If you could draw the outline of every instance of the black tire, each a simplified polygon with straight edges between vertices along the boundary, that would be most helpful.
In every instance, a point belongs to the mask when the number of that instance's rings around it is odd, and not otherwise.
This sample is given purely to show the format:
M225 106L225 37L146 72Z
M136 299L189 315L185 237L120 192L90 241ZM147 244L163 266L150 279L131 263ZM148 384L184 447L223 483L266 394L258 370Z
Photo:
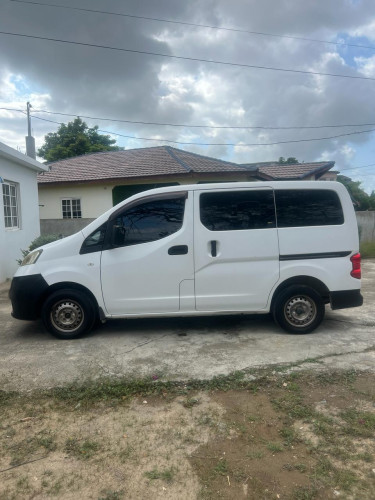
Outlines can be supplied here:
M91 298L82 291L73 289L62 289L54 292L46 299L42 307L41 316L45 327L51 334L60 339L74 339L90 331L96 321L97 313L95 306Z
M310 333L318 327L324 318L325 310L324 302L320 294L315 290L307 286L299 285L293 285L281 291L275 299L273 310L273 315L275 322L279 324L282 328L288 332L296 334L303 334Z

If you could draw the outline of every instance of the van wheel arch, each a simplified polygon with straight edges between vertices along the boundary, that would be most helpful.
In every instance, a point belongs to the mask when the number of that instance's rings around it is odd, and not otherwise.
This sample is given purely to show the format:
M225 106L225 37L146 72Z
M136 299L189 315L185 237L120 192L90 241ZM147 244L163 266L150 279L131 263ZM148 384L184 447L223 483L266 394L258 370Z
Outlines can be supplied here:
M293 285L307 286L311 288L317 292L321 296L324 303L329 303L330 297L329 289L323 282L316 278L309 276L305 276L301 275L301 276L292 277L279 284L274 292L272 297L270 311L274 314L274 309L277 298L281 292Z
M47 331L59 339L69 340L77 338L84 334L88 333L93 327L95 323L97 315L97 310L94 302L89 295L80 289L74 288L58 288L48 295L43 303L41 311L41 317L44 325Z
M98 317L100 313L98 302L96 298L92 292L87 288L82 285L72 282L60 282L52 285L48 287L41 297L38 304L38 313L40 317L41 311L44 303L50 295L59 290L66 289L70 289L77 290L85 294L90 298L94 305Z

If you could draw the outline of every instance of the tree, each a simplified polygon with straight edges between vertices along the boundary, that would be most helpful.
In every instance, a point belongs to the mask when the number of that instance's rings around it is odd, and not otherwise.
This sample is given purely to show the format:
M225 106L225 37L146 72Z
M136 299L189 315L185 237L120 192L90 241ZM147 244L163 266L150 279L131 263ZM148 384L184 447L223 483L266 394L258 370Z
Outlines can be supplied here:
M98 133L98 125L90 128L79 117L67 124L61 124L56 133L48 133L45 137L45 142L42 147L38 150L38 155L48 162L57 161L63 159L90 153L105 151L117 151L123 149L114 145L116 141L108 135L102 135Z
M280 157L278 161L278 164L282 165L283 164L297 164L299 163L297 159L294 157L288 157L286 160L284 157Z
M361 181L354 181L350 178L346 176L342 175L337 175L337 181L342 183L347 189L349 193L354 204L355 210L375 210L375 194L374 190L369 196L361 187Z

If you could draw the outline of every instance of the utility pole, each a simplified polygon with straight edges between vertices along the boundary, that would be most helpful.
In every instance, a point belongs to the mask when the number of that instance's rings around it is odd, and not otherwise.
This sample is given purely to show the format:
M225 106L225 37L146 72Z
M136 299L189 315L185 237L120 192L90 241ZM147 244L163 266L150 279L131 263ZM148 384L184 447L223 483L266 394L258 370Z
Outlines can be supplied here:
M31 124L30 109L32 106L29 101L28 103L27 101L27 113L28 131L28 135L25 137L26 141L26 155L34 159L36 159L35 145L35 140L33 136L32 138L31 131Z

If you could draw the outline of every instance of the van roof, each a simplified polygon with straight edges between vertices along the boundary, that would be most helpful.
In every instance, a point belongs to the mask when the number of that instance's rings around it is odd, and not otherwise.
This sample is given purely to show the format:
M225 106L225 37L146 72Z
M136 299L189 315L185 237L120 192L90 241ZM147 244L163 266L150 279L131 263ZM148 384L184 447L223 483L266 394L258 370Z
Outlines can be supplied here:
M285 189L330 189L332 190L341 189L342 184L336 181L298 181L275 181L243 182L219 182L207 183L187 184L183 184L176 186L171 186L151 189L134 195L134 198L144 196L153 192L158 193L169 192L190 191L216 189L223 189L260 188Z

